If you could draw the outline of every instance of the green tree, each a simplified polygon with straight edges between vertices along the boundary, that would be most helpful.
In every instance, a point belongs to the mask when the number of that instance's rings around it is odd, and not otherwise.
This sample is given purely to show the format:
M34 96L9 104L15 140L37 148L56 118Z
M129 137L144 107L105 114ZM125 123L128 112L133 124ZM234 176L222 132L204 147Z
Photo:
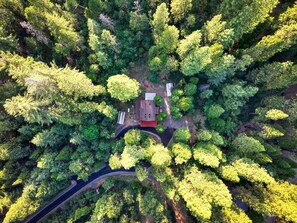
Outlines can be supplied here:
M180 0L172 0L171 3L171 13L173 17L175 22L177 22L185 18L186 14L191 10L192 6L192 0L184 0L186 1Z
M167 113L165 112L161 112L157 115L157 119L156 117L158 123L160 123L164 121L167 117Z
M137 81L137 80L129 78L129 77L123 74L119 75L115 75L110 77L107 81L108 92L112 95L110 96L124 102L129 101L139 96L140 90L140 85Z
M188 129L184 128L178 128L174 133L173 137L174 141L174 142L178 142L185 143L187 144L191 136L191 135Z
M232 163L233 171L236 171L239 177L242 177L253 183L270 183L274 182L274 179L268 174L267 170L261 167L257 164L251 160L247 158L241 158L243 159L238 159L233 162ZM236 179L235 174L232 178L232 179ZM230 168L232 173L232 170L230 166L227 168ZM225 177L223 174L223 178Z
M197 91L197 87L196 85L192 83L189 83L185 85L184 89L185 95L190 96L191 96L195 95Z
M92 84L91 80L86 77L85 74L74 69L68 67L61 69L54 65L50 67L41 62L36 62L30 57L24 58L17 55L2 52L1 57L6 63L7 74L16 81L21 86L25 87L25 92L24 96L18 95L6 101L4 107L9 114L15 116L22 116L27 122L34 123L48 124L57 121L70 125L77 124L81 122L80 118L83 112L80 109L80 101L83 99L91 98L105 93L105 88L100 85L96 86ZM87 113L95 112L97 108L95 108L86 112Z
M210 132L207 130L201 129L197 131L196 136L197 140L200 141L208 141L212 139L212 135L211 132Z
M189 146L183 143L176 143L171 146L171 149L175 157L175 162L177 165L185 163L192 157L192 153Z
M233 166L229 165L222 165L221 167L220 165L219 171L221 178L232 182L240 182L240 179L237 171Z
M178 45L179 31L175 26L167 26L161 34L157 46L162 53L169 54L174 52Z
M136 145L136 146L140 145L141 137L141 132L138 130L130 130L125 134L124 138L126 146L127 145L132 145L130 146Z
M134 145L132 146L128 145L126 146L125 146L124 150L121 156L121 165L126 169L130 169L130 168L135 166L138 162L139 161L144 158L142 151L140 151L138 147Z
M112 155L111 155L109 159L109 164L110 168L114 170L114 169L118 169L121 168L121 158L117 153Z
M193 104L193 97L182 97L179 101L177 105L177 107L181 110L185 112L190 110L193 109L194 105Z
M225 28L231 29L230 28L234 30L234 40L238 41L243 35L250 32L255 29L257 25L265 21L274 8L278 5L278 0L269 0L261 1L263 0L244 1L236 4L236 0L224 0L221 5L220 11L224 17L230 19L227 24ZM266 7L261 7L264 3Z
M284 136L284 133L273 127L269 125L264 125L262 130L259 134L259 136L260 136L264 139L271 139L279 137Z
M148 177L149 173L147 169L145 167L137 166L135 170L137 178L138 178L138 180L142 182L143 181Z
M0 50L5 51L19 51L20 47L18 43L18 41L15 36L12 35L7 33L1 25L0 28Z
M220 105L216 104L212 104L212 105L205 109L206 110L206 114L208 119L219 118L225 111Z
M156 126L156 128L157 132L161 134L165 131L165 127L161 125L160 125Z
M211 20L207 21L202 28L202 30L204 38L205 43L211 44L216 43L222 44L225 47L227 47L232 43L234 34L234 30L232 29L226 29L226 23L225 21L221 21L222 17L223 16L219 14L219 15L214 16Z
M211 63L211 59L210 54L211 56L210 48L206 46L202 47L198 47L190 54L182 60L181 65L181 71L184 75L189 76L191 76L200 72L204 69Z
M169 19L169 13L166 3L162 3L157 7L156 11L153 16L153 20L151 22L153 29L153 35L156 43L158 43L162 32L163 32L168 25Z
M255 69L251 72L251 77L254 82L258 85L262 86L261 90L280 90L288 88L291 84L297 80L297 66L292 63L293 62L288 61L286 62L275 62L268 64L267 64L262 67Z
M236 196L248 204L252 208L258 212L264 215L276 215L282 220L286 222L294 222L297 220L296 211L296 185L291 184L287 182L275 182L267 185L268 186L258 185L256 187L250 188L239 187L234 191Z
M171 163L171 156L170 151L161 144L155 144L157 145L151 144L146 150L146 156L150 161L152 165L156 168L164 168L170 165Z
M244 211L234 205L232 205L231 208L223 208L221 211L221 221L223 222L234 223L241 222L252 223L252 221Z
M261 144L261 142L251 137L241 134L236 137L231 144L231 146L235 153L242 156L249 154L259 153L265 151L265 147Z
M146 14L144 13L140 13L136 11L134 12L130 12L130 15L129 26L132 30L137 31L144 31L148 29L149 27L149 20Z
M92 125L88 126L82 129L82 134L85 139L89 141L92 141L98 138L99 136L99 134L98 129L96 125Z
M29 214L33 214L39 207L40 203L35 201L35 196L37 192L37 188L36 185L27 185L24 189L22 195L17 200L10 208L5 217L3 222L7 223L21 221L25 220L25 219Z
M198 30L193 32L189 35L187 37L186 35L184 39L180 40L177 50L177 52L181 59L184 59L195 50L196 50L196 48L200 47L200 43L202 38L202 35L200 30Z
M146 191L143 195L139 194L138 193L137 200L139 203L139 209L141 213L145 216L150 216L152 219L153 217L154 222L166 222L167 220L164 213L163 213L165 210L165 208L160 199L157 195L153 190L148 190L150 191Z
M227 84L223 87L222 92L222 94L224 98L224 109L227 111L231 111L238 112L238 109L245 105L245 104L249 98L253 96L257 93L258 89L257 87L248 86L244 86L244 84L242 83L237 83L233 84Z
M269 35L265 36L254 46L246 50L246 53L250 55L255 61L266 61L277 53L282 51L288 49L296 43L297 39L297 25L296 20L289 15L293 12L291 11L296 11L297 7L296 3L292 8L288 8L287 11L280 15L280 23L278 28L273 35Z
M216 146L210 143L200 143L196 145L193 151L193 156L195 160L196 160L203 165L213 167L211 168L215 168L219 167L219 165L223 158L223 154L221 150Z
M280 110L276 109L271 109L266 113L265 117L272 120L279 120L288 118L288 114L287 114Z
M200 171L197 167L193 166L188 168L183 178L180 182L178 186L178 191L185 201L187 206L193 215L199 220L210 220L212 213L212 206L221 207L231 207L232 202L232 198L230 193L227 187L213 172L207 171Z
M55 49L56 53L60 54L64 56L68 56L72 51L79 51L82 45L82 39L75 29L75 19L73 15L64 11L60 7L53 3L49 1L43 0L38 2L33 0L30 1L30 6L25 9L25 15L28 21L32 26L38 30L42 31L46 29L49 30L50 34L54 39Z

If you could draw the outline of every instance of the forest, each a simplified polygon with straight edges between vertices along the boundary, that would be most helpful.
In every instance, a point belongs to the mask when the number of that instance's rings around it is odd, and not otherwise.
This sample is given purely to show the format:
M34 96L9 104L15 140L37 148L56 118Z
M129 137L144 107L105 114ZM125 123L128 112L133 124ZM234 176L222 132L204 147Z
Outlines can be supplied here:
M95 189L89 188L73 196L63 207L43 218L40 222L49 223L93 223L97 222L132 223L148 222L163 223L232 223L297 222L297 3L293 0L0 0L0 222L7 223L25 222L71 185L73 177L86 182L91 175L105 166L115 170L131 170L135 175L106 177ZM169 109L161 111L156 117L156 133L166 135L169 128L173 131L171 141L166 145L150 134L137 128L127 131L123 137L117 137L116 133L121 127L117 122L119 111L136 111L135 103L146 95L147 85L161 89L168 83L173 83L172 96L158 95L154 97L154 104L161 108L169 105ZM169 123L176 123L177 127L168 128Z

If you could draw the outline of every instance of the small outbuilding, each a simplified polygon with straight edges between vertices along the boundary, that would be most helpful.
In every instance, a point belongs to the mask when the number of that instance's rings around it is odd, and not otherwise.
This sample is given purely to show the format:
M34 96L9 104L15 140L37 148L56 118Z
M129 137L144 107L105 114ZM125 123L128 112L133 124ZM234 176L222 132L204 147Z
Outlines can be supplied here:
M173 83L167 83L166 85L166 89L167 97L171 97L172 95Z
M145 100L152 101L154 101L154 99L156 95L156 93L145 93Z
M117 123L121 125L123 125L125 120L125 115L126 113L122 111L120 111L118 115L118 118Z

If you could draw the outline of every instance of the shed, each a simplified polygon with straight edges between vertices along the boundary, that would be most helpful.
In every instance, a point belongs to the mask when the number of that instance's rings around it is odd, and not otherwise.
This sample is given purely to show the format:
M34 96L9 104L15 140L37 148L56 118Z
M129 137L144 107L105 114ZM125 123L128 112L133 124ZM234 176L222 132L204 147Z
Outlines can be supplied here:
M125 112L121 111L120 111L118 115L118 118L117 123L121 125L123 125L125 120Z
M156 95L156 93L145 93L145 100L152 101L154 101L154 99Z
M167 97L169 97L173 94L171 92L173 88L173 83L167 83L166 85L166 89Z

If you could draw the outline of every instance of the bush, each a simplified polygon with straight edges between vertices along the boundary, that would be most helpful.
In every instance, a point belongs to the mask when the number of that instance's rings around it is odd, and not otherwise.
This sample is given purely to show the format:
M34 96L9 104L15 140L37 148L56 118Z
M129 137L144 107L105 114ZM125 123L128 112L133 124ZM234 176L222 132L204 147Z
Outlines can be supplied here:
M164 102L163 98L161 96L157 95L156 95L154 99L154 102L156 106L161 106Z
M160 113L157 117L157 122L160 123L164 121L167 117L167 114L164 112L160 112Z
M156 131L161 134L161 132L162 134L165 130L164 126L160 125L159 124L156 128Z

